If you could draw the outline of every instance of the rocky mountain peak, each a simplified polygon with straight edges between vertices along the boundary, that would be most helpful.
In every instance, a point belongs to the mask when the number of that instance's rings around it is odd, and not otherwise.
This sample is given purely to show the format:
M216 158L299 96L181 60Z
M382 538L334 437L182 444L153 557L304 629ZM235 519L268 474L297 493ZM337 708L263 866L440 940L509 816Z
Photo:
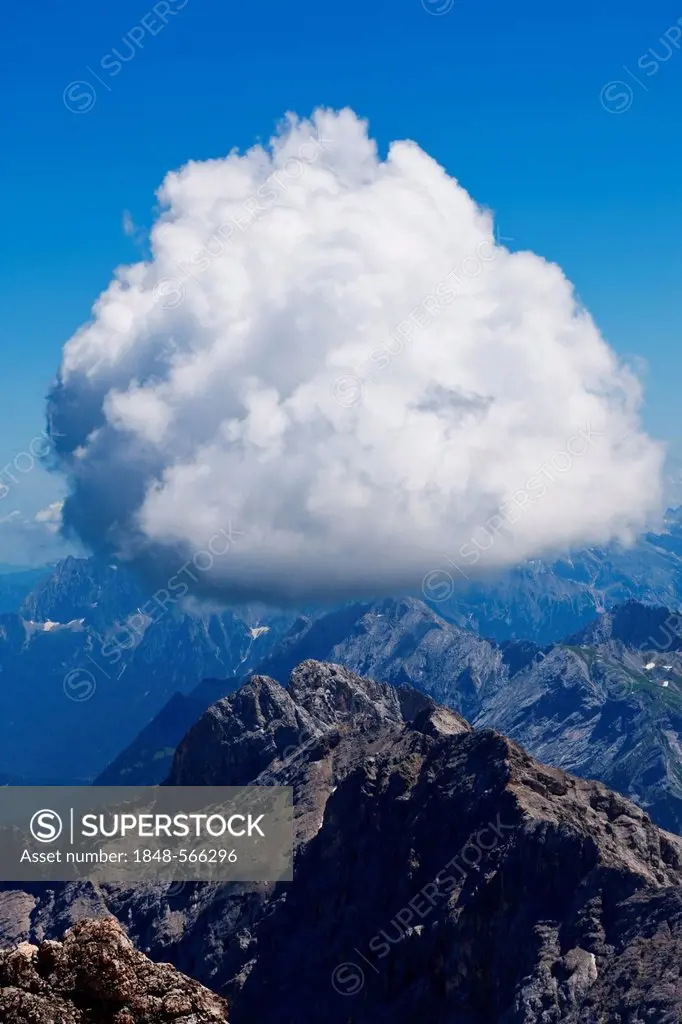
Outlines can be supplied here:
M359 716L368 717L378 722L383 719L402 724L404 717L400 692L396 687L370 679L363 678L337 664L331 664L309 659L300 664L292 673L286 689L293 700L308 712L321 727L349 719L357 720ZM424 696L421 703L425 706L431 702Z
M634 600L630 600L599 616L572 639L576 642L594 645L615 641L619 642L628 647L644 651L650 651L658 649L676 651L682 649L682 632L680 628L682 619L663 607L646 605Z
M224 1024L228 1020L226 1002L168 964L155 964L134 947L120 924L114 918L81 921L67 932L63 942L46 940L38 946L24 942L12 950L0 953L0 1018L4 1024L125 1024L191 1024Z
M308 659L295 668L286 687L264 675L253 676L237 691L214 704L193 727L178 748L169 780L169 784L200 785L242 785L256 778L273 763L282 763L298 751L331 736L343 728L358 736L378 735L386 730L399 730L419 712L437 707L429 697L408 687L397 687L361 677L339 665Z

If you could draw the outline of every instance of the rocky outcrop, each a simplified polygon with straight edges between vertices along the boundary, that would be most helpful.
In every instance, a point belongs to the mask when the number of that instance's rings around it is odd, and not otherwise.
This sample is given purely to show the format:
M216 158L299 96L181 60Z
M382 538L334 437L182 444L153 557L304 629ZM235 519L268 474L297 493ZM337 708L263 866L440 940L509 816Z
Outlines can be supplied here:
M135 949L119 923L110 918L80 922L67 933L63 942L46 940L38 946L26 943L0 955L0 1019L5 1024L167 1024L219 1024L228 1020L226 1002L168 964L155 964Z

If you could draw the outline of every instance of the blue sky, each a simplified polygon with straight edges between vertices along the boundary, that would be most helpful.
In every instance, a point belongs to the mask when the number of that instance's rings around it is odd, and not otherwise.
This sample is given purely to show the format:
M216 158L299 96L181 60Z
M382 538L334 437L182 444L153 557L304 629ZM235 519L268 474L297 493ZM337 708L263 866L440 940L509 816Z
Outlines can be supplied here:
M682 145L678 128L682 80L682 48L652 72L654 57L669 55L661 39L682 14L675 4L581 0L562 6L531 0L459 0L442 14L435 13L450 0L348 1L341 6L309 2L225 4L216 0L170 0L166 26L145 2L122 0L110 5L42 0L28 7L11 6L5 13L6 46L3 63L3 154L0 160L0 199L5 236L0 303L4 384L0 406L0 467L11 461L43 428L43 398L59 362L61 346L83 321L116 265L139 259L140 251L121 226L125 209L143 227L152 223L155 190L168 170L267 138L286 110L308 115L317 105L352 106L370 125L382 148L392 139L411 137L456 176L478 201L492 207L509 248L529 248L563 266L609 342L622 355L645 359L646 423L651 432L677 446L681 438L678 397L682 366L680 294L682 281ZM0 510L29 512L55 499L58 483L38 470L22 478ZM114 49L133 57L113 75ZM133 51L122 39L128 33L141 42Z

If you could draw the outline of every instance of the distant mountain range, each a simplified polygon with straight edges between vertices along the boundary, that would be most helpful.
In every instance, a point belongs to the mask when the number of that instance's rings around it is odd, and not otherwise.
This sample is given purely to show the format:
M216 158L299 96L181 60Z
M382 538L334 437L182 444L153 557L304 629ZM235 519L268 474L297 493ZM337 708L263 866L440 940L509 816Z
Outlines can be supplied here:
M669 512L663 531L643 538L631 550L586 551L549 563L535 561L495 579L481 580L428 607L417 598L385 599L299 613L254 607L198 612L176 602L148 613L151 599L127 568L92 558L68 558L40 572L0 575L0 598L15 606L0 615L0 774L31 781L48 778L57 782L92 780L160 781L168 770L175 745L208 704L257 669L285 682L293 667L309 657L333 660L357 672L419 687L474 721L498 726L526 744L531 752L569 770L600 777L641 802L666 826L680 828L677 684L673 657L666 692L655 685L657 670L645 671L629 637L595 643L578 635L605 609L630 598L676 610L682 603L682 518L679 510ZM616 699L603 687L604 666L620 666L626 651L630 659L630 695Z
M203 678L241 676L252 669L296 617L246 608L238 612L187 614L178 604L157 610L152 616L139 613L149 599L131 572L94 560L69 557L57 565L26 595L17 611L0 615L0 772L30 782L47 777L61 784L92 780L137 736L175 693L188 694Z
M629 548L618 545L580 550L552 561L534 560L516 569L468 581L444 558L432 594L425 588L426 598L437 596L439 600L431 604L439 614L459 625L500 641L516 638L529 638L540 644L556 642L586 626L596 615L616 605L632 600L676 610L682 607L682 508L667 510L660 533L646 533Z
M418 688L478 723L496 726L525 744L536 756L581 774L598 777L643 803L663 826L682 830L678 705L680 690L676 656L656 660L654 640L640 651L647 607L665 599L665 609L678 609L682 602L682 520L679 510L667 513L664 531L644 537L631 550L584 551L553 563L534 562L498 578L482 580L429 607L418 598L385 599L299 613L251 607L222 612L190 609L179 602L149 611L149 596L130 570L94 559L68 558L43 572L11 612L0 615L0 774L30 781L160 782L167 775L176 745L201 712L256 670L285 682L294 666L309 658L338 662L357 672ZM617 636L591 634L589 624L617 600L637 597L628 616L616 612ZM614 688L613 679L619 672L627 682ZM657 622L669 613L659 609Z

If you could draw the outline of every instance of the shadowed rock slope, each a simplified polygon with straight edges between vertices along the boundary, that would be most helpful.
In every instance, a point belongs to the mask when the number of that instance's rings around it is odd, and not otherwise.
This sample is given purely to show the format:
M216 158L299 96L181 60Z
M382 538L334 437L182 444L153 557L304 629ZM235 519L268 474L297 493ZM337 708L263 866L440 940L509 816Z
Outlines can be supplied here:
M5 1024L165 1024L169 1022L199 1024L218 1024L227 1022L227 1005L223 1000L166 964L155 964L135 949L119 924L110 919L80 923L67 933L64 942L44 941L39 947L25 943L14 950L0 954L0 1019Z
M185 785L262 783L294 786L297 846L294 883L122 888L81 885L30 893L4 893L0 918L12 923L14 939L59 933L71 917L111 912L125 921L136 943L154 958L167 960L228 998L231 1024L412 1024L416 1019L444 1024L677 1024L682 1018L682 840L656 828L643 810L603 786L542 765L493 729L473 730L459 715L411 689L365 680L338 666L309 661L296 668L286 689L266 677L256 677L208 710L177 749L170 782Z

